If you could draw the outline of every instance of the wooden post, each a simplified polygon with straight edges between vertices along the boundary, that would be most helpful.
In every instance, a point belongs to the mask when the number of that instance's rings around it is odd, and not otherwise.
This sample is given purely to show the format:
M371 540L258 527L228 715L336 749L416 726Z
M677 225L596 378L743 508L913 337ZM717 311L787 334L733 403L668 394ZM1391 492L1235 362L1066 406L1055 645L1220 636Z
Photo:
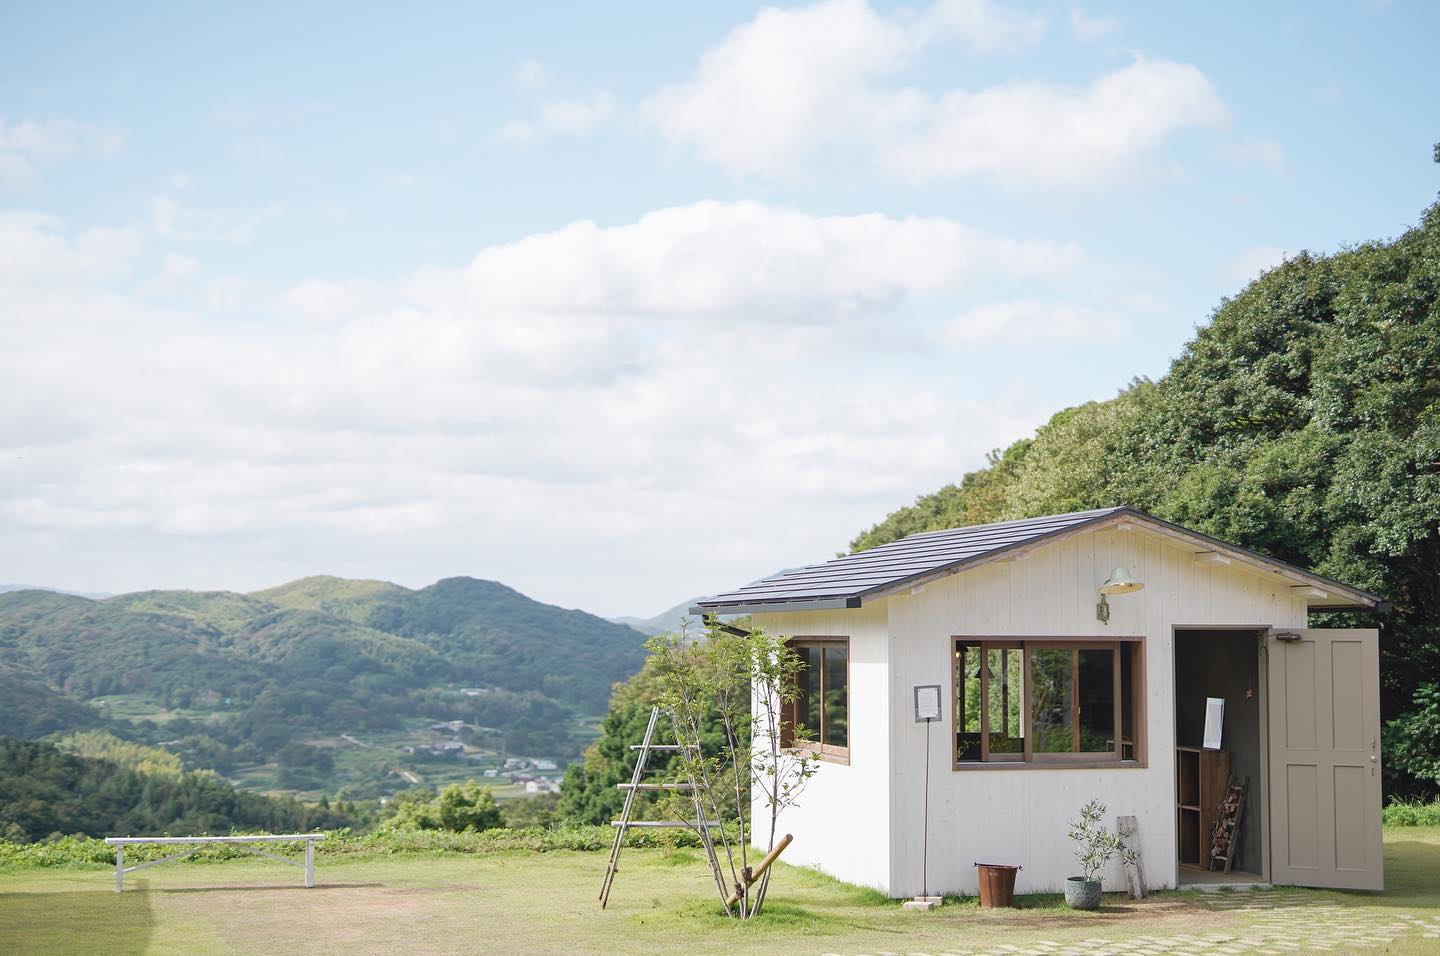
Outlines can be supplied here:
M116 847L115 893L122 892L123 883L124 863L125 850L123 844Z
M1146 885L1140 848L1136 835L1138 828L1137 818L1133 815L1117 816L1117 832L1125 842L1126 846L1133 851L1135 862L1133 867L1126 867L1127 882L1132 899L1141 899L1146 897Z
M782 839L762 860L758 866L754 868L753 872L745 874L745 886L752 885L760 879L788 845L792 842L793 836L787 833ZM727 907L735 904L743 894L743 888L738 886L735 891L726 901Z
M305 840L305 887L310 888L315 886L314 873L314 860L315 840Z

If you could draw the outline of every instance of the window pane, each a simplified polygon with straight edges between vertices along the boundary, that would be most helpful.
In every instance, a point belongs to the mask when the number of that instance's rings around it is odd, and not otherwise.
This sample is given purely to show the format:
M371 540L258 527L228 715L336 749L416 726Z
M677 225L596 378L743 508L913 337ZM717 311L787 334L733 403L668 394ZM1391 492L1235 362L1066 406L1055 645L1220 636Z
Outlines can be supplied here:
M1113 752L1115 748L1114 729L1114 684L1115 650L1107 649L1084 649L1079 651L1080 751L1088 753Z
M821 648L814 646L800 646L795 649L802 662L802 669L798 676L799 697L796 702L797 728L803 728L809 732L803 735L804 740L818 741L820 728L820 709L821 699L820 686L821 664ZM803 736L797 733L797 738Z
M992 754L1011 753L1023 753L1024 747L1022 724L1023 705L1022 698L1023 684L1022 651L1018 648L992 648L986 651L989 682L985 701L988 707L989 749Z
M957 646L955 656L957 672L956 728L957 734L956 761L977 761L981 759L980 733L981 723L980 647L976 644L962 644Z
M1032 750L1036 753L1069 753L1075 751L1073 711L1074 700L1073 673L1074 650L1068 649L1038 648L1030 651L1031 663L1032 700L1030 709L1033 732Z
M848 747L848 648L836 644L824 647L824 718L822 743L827 746Z
M1134 645L1122 645L1121 651L1122 671L1121 687L1122 691L1121 705L1122 725L1122 759L1135 759L1137 755L1135 745L1136 738L1134 724L1135 668L1138 651Z

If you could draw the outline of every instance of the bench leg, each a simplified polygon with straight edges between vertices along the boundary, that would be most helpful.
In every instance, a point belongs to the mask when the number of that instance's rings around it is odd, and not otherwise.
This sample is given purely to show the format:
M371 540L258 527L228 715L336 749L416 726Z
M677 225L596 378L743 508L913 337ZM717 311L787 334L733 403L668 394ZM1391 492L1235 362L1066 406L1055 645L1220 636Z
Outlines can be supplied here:
M305 844L305 886L308 888L314 887L315 883L314 876L314 841L307 840Z
M124 868L124 845L120 845L116 848L115 893L122 892Z

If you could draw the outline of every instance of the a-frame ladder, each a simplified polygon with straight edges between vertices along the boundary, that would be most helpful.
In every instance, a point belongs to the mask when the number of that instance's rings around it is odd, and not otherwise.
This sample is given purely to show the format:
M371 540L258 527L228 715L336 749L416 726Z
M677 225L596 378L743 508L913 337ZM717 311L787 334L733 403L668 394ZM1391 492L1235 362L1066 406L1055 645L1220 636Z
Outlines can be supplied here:
M727 894L710 830L722 825L707 818L704 805L704 785L694 780L693 776L683 782L665 783L646 780L651 752L689 750L693 752L699 748L680 744L679 726L672 712L669 716L675 744L655 743L655 736L662 709L657 706L652 709L642 742L629 748L638 752L630 783L616 785L626 793L620 819L611 822L616 832L599 898L602 909L607 905L609 893L618 870L618 862L627 832L630 828L684 828L693 830L698 834L722 898ZM694 819L689 821L661 821L631 820L636 794L641 791L660 791L664 790L688 791L692 797Z

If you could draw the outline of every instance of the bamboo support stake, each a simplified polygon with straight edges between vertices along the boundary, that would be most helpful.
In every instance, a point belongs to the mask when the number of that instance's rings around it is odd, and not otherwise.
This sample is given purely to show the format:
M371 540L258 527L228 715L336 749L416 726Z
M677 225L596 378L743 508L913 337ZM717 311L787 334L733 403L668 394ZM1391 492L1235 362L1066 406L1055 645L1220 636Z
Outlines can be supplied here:
M753 871L744 874L746 887L752 885L762 877L783 851L792 842L793 836L787 833L776 846L767 854ZM733 906L743 894L743 889L738 888L726 901L726 906Z

